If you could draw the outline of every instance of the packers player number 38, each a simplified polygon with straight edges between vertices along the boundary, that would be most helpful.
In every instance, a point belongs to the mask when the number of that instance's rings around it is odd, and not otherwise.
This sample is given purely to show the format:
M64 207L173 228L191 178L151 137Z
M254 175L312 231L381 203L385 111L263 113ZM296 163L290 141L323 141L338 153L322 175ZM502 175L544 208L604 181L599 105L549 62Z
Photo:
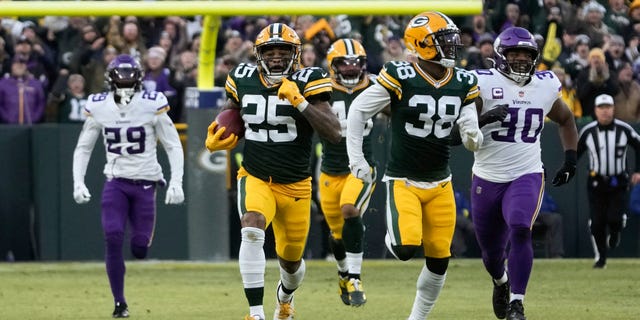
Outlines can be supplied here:
M387 174L391 176L398 176L413 175L417 172L431 172L435 169L440 172L432 177L414 177L420 180L424 178L440 180L444 178L450 174L448 167L449 137L455 121L459 117L461 107L470 103L478 94L476 76L465 70L456 68L449 68L444 78L437 80L413 64L405 61L391 61L386 64L376 80L390 92L392 118L392 141L411 140L407 143L392 143L392 148L402 149L391 153L392 157L400 154L390 163ZM447 157L442 157L443 153L447 153ZM419 168L425 170L414 170Z

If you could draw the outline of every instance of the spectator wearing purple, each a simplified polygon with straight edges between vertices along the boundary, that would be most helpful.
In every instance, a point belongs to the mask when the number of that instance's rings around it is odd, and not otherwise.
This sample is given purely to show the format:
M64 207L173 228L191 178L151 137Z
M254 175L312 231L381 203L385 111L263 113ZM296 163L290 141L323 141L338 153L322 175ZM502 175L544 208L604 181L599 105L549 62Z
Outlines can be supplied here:
M46 61L45 57L41 55L38 51L34 51L33 43L26 36L20 36L15 40L14 51L14 57L19 57L21 60L26 61L27 70L32 76L40 81L44 89L48 88L50 83L48 71L56 68Z
M0 34L0 75L10 72L11 64L11 57L8 51L8 47L11 47L6 42L2 36Z
M176 105L176 90L170 84L170 77L171 71L165 67L165 62L167 55L166 51L161 47L155 46L148 49L144 59L145 70L145 74L143 78L143 86L146 91L155 91L163 93L167 98L171 106ZM169 111L169 115L174 122L178 119L179 115Z
M28 125L43 122L46 99L42 83L34 78L27 70L27 62L22 56L15 56L11 65L11 72L0 80L0 123L9 124L15 124Z

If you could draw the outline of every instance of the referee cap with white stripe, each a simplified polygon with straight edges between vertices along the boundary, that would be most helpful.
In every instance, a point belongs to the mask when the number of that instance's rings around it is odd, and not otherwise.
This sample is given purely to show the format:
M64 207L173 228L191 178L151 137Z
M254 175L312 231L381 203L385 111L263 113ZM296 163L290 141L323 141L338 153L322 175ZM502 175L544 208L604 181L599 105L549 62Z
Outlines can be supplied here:
M596 96L594 105L597 107L603 105L614 105L614 101L613 97L607 94L601 94L601 95Z

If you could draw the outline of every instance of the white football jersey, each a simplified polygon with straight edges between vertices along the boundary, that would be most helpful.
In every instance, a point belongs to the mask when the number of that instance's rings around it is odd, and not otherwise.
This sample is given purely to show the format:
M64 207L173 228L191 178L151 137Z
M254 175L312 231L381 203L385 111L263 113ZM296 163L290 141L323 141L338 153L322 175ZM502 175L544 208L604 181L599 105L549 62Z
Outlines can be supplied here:
M483 104L481 115L499 105L508 104L508 114L502 122L495 122L488 124L481 128L484 136L484 143L475 153L475 159L473 167L473 173L483 179L499 183L512 181L525 174L543 172L543 164L541 158L540 136L542 132L545 118L551 109L555 101L560 98L561 83L552 71L540 71L535 73L528 84L521 87L498 71L494 68L475 70Z
M117 177L138 180L160 181L163 177L161 167L157 160L156 146L158 138L166 146L175 146L181 144L176 130L171 120L166 113L169 109L167 98L161 92L145 91L135 93L128 104L120 107L116 103L112 91L89 95L85 108L88 116L79 138L76 152L80 151L92 150L98 135L102 133L106 154L106 163L103 171L107 178Z

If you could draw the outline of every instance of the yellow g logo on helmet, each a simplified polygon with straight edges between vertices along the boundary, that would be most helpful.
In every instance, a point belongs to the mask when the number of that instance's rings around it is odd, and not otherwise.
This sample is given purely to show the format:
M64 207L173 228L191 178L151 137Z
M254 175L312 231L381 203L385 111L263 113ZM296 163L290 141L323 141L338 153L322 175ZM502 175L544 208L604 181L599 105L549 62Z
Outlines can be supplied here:
M446 67L454 67L457 56L457 50L461 45L458 27L453 22L449 17L439 12L423 12L414 17L408 24L405 30L404 38L405 44L408 50L422 60L430 60L441 64Z

